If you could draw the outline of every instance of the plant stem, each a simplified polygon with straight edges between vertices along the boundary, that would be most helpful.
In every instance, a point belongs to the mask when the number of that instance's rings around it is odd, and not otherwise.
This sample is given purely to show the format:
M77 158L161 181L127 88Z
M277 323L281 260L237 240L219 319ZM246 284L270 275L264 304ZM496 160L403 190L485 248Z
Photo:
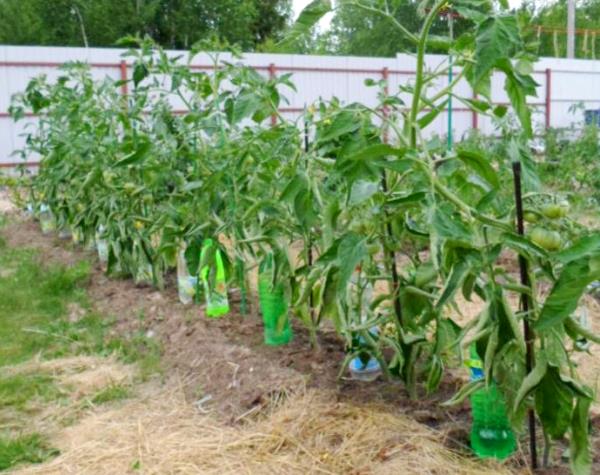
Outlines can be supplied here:
M431 27L440 10L447 4L447 0L439 0L433 7L428 14L422 27L417 47L417 57L416 76L410 118L410 142L412 147L416 147L417 143L416 122L419 109L421 95L424 83L424 60L428 35Z

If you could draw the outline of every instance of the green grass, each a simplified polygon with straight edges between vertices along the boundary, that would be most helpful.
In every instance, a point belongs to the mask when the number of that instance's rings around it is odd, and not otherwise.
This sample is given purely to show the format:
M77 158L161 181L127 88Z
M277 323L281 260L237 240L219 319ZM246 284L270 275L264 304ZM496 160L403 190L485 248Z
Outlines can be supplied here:
M43 436L37 434L32 434L8 439L0 436L0 471L5 470L21 463L40 463L53 456L58 455L58 450L49 447Z
M55 384L52 376L41 374L19 374L0 378L0 407L10 407L15 410L22 411L27 410L27 406L30 401L49 401L59 399L63 394Z
M130 390L125 386L118 384L114 384L103 389L96 394L94 396L91 400L92 405L97 405L104 404L110 402L126 399L130 396Z
M107 332L115 321L93 311L86 292L90 274L90 264L84 261L70 267L44 263L44 257L34 250L8 247L0 235L0 427L11 427L10 431L0 432L0 471L22 463L39 463L56 453L40 434L26 435L35 430L30 418L46 404L68 401L69 393L65 388L60 388L52 375L38 371L9 371L10 367L26 362L35 357L43 360L86 354L105 356L116 354L123 362L138 364L143 379L160 371L161 348L158 342L140 333L129 339L109 337ZM116 384L101 390L90 401L96 405L129 397L129 389ZM70 322L68 312L73 304L84 310L82 318Z

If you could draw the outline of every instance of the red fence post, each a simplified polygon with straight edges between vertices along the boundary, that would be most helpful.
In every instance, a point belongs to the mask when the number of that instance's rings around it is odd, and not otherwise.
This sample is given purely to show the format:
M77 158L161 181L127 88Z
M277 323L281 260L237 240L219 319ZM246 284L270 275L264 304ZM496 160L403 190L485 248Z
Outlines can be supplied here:
M479 125L478 122L478 114L476 110L472 108L472 129L477 130ZM478 96L476 92L474 91L473 90L472 98L477 101Z
M382 78L384 82L383 90L384 98L387 98L389 94L389 70L386 66L382 70ZM383 139L384 143L388 143L389 139L388 134L388 129L387 124L384 123L383 134ZM382 112L384 117L384 120L388 118L389 113L388 106L384 104Z
M545 100L545 126L548 130L551 126L551 113L552 91L552 72L550 68L546 68L545 73L546 77Z
M127 79L128 79L127 74L127 66L126 61L122 60L119 65L120 71L120 78L123 82L121 86L121 92L123 96L127 96L128 92Z
M276 78L276 67L274 63L270 63L268 69L269 75L269 79L271 79L271 80ZM277 124L277 117L274 113L271 116L271 125L274 126Z

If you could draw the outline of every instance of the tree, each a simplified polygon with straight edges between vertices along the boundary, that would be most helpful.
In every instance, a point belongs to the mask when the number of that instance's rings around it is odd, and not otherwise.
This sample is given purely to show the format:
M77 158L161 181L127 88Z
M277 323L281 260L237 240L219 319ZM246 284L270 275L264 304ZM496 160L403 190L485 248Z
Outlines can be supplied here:
M291 0L52 0L0 0L0 43L19 45L24 44L78 46L84 45L84 34L91 46L113 46L119 38L129 35L149 35L163 46L170 48L186 48L198 40L211 39L238 44L243 50L253 50L270 38L277 39L285 27L291 15Z
M537 41L538 45L537 53L541 56L554 57L566 57L567 0L559 0L537 8L534 2L530 1L523 4L519 11L523 21L530 25L529 34L530 39ZM578 3L576 11L576 26L577 30L575 54L576 58L595 58L600 57L600 0L585 0Z

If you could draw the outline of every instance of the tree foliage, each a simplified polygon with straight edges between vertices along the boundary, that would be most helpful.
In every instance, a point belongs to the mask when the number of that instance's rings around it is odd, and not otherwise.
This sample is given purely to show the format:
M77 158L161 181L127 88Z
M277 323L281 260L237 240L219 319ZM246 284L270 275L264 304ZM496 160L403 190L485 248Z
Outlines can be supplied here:
M0 43L18 45L49 45L82 46L87 42L91 46L113 46L120 37L137 34L148 35L166 48L187 48L199 40L210 39L237 44L245 50L252 50L270 38L278 38L285 27L290 16L291 0L52 0L0 0Z
M535 3L530 1L524 3L519 11L524 23L529 24L529 36L538 43L538 52L539 56L558 57L566 57L566 49L567 0L559 0L536 8ZM578 3L576 10L576 27L578 31L576 38L576 58L600 58L600 6L600 0L585 0ZM538 26L544 27L538 31ZM551 30L556 28L556 34ZM585 30L590 30L586 35Z

